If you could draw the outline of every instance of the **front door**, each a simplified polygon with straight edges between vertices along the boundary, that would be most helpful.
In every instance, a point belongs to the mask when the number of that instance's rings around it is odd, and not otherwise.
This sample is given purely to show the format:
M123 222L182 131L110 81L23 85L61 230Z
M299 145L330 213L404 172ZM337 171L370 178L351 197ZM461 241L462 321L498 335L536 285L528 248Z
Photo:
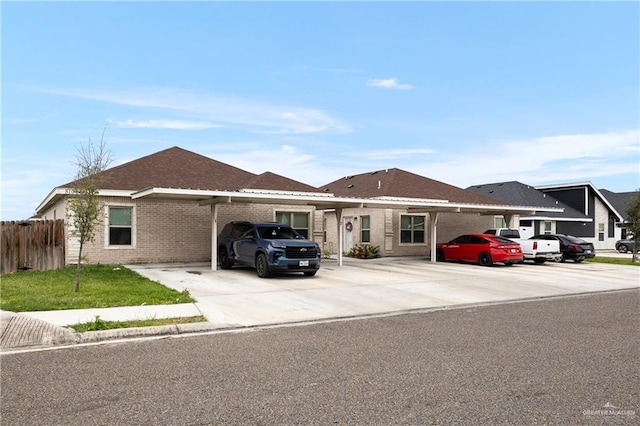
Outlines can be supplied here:
M347 217L344 217L343 242L343 251L346 253L353 249L354 241L354 231L355 233L354 224L354 219L351 215Z

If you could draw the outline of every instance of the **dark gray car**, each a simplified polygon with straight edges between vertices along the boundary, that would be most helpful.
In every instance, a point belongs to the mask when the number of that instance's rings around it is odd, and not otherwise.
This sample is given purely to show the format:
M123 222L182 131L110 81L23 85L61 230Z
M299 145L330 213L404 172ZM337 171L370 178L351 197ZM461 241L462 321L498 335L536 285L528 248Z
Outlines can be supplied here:
M287 225L276 222L253 223L249 222L231 222L224 227L218 238L218 261L222 269L230 269L235 263L255 268L258 276L262 278L266 278L277 272L303 272L305 276L314 276L320 267L321 250L317 243L309 240Z
M617 240L615 246L616 250L622 253L632 252L634 248L634 243L635 245L634 239L626 239L622 240ZM640 252L640 246L635 249Z
M560 243L560 247L562 254L561 261L572 260L577 263L581 262L586 258L592 258L596 256L595 248L592 243L587 242L575 236L564 234L540 234L532 237L529 239L541 239L558 240Z

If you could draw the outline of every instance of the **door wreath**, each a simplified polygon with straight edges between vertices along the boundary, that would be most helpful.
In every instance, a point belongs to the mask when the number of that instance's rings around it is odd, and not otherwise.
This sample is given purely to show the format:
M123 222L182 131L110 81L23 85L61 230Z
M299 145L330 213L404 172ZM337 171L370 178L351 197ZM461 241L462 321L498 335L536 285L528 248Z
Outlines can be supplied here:
M351 232L353 228L353 226L351 222L347 222L345 226L346 230L349 232Z

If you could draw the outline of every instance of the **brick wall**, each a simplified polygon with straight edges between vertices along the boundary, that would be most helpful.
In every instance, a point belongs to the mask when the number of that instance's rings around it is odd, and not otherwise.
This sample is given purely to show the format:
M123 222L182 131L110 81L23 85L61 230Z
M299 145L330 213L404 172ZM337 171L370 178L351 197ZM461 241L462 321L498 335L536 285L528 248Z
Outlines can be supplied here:
M211 260L211 245L212 213L211 206L200 206L197 201L171 200L131 200L127 198L111 197L102 199L103 216L97 225L94 241L86 245L83 251L84 256L89 263L141 263L206 262ZM316 228L318 220L314 215L314 207L255 204L232 203L218 206L217 230L218 234L227 222L234 221L274 221L276 211L303 212L310 213L311 235L317 236ZM109 246L108 237L108 206L129 206L133 208L133 216L132 220L134 229L131 246ZM69 230L70 249L67 256L67 263L76 263L78 248L77 239L72 236L72 230ZM320 216L320 238L322 220Z
M104 207L103 216L96 228L95 240L84 248L85 259L90 263L157 263L211 261L211 235L212 219L211 206L200 206L196 201L174 200L134 200L124 197L106 197L101 200ZM276 211L305 212L310 214L310 238L320 244L324 251L336 255L338 248L338 234L335 211L317 211L311 206L290 206L284 205L231 203L219 205L218 210L217 229L219 233L229 221L274 221ZM429 252L428 232L430 224L428 214L425 226L425 242L420 244L400 244L400 215L407 214L405 209L382 209L364 208L360 209L343 209L343 216L358 217L352 223L352 234L354 245L361 242L361 217L368 214L371 219L370 244L379 246L381 256L427 256ZM493 216L483 216L472 214L440 213L438 221L437 242L448 241L463 233L480 232L493 226ZM133 210L134 237L131 246L108 246L108 206L131 206ZM72 230L68 230L67 264L77 262L78 242L72 235ZM64 202L55 206L56 217L63 218ZM53 215L53 209L46 214Z
M370 244L379 246L381 256L425 256L429 254L430 250L429 232L430 226L430 217L425 212L417 215L426 216L425 231L425 242L418 244L404 244L400 242L400 217L408 213L403 209L376 209L365 208L361 209L343 209L342 217L360 217L368 214L371 218ZM461 234L482 232L493 226L493 215L483 216L477 214L455 213L440 213L438 218L436 242L449 241ZM338 233L335 211L325 213L327 239L323 244L323 249L335 255L338 250ZM352 233L354 244L361 243L361 220L352 221L353 226Z

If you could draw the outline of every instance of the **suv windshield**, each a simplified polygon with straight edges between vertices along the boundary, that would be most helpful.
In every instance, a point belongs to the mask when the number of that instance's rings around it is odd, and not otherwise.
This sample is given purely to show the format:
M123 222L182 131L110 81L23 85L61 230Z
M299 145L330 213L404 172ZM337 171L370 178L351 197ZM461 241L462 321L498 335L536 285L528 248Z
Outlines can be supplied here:
M259 235L264 239L297 239L304 238L293 229L285 226L259 226L258 229Z

